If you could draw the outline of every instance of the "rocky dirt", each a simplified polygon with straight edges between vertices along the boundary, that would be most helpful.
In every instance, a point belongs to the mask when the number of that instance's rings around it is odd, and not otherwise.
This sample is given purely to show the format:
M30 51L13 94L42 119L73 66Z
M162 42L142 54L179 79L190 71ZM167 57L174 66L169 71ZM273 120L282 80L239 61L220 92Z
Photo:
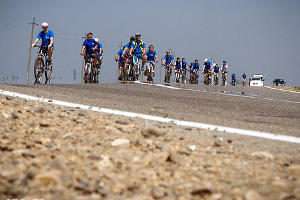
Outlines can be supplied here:
M241 147L236 140L218 136L207 131L192 128L178 127L172 124L165 124L102 114L12 98L0 96L0 200L14 198L21 199L34 199L41 198L46 200L117 199L134 199L138 200L165 199L179 200L190 199L237 200L260 200L270 199L289 200L300 199L300 171L299 144L295 154L282 154Z

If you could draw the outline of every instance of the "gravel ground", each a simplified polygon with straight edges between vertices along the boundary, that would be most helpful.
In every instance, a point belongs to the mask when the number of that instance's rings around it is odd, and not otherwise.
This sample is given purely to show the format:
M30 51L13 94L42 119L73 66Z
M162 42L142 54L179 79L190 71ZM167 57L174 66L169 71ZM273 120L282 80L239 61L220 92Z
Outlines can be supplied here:
M16 198L29 199L42 198L46 200L68 199L135 199L139 200L154 199L171 199L182 200L186 199L243 200L277 199L286 200L300 199L300 149L299 145L271 141L204 130L176 126L172 124L166 124L102 114L7 97L0 96L0 199Z

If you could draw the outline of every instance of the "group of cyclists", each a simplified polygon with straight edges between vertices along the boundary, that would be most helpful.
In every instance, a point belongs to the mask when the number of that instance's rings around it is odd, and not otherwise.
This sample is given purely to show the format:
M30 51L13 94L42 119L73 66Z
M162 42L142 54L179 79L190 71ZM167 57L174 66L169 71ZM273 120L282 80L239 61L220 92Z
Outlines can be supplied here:
M149 45L148 49L146 49L146 45L142 39L140 33L136 33L135 36L130 37L129 42L118 51L115 57L116 62L118 62L118 80L123 81L135 81L139 80L141 74L146 76L146 81L153 82L153 78L155 75L155 69L158 58L158 54L154 49L154 45ZM199 73L202 72L204 76L204 84L208 85L212 84L212 76L213 76L215 86L219 84L219 74L222 73L222 85L227 85L228 69L229 67L226 60L224 60L220 68L216 62L211 62L207 59L204 60L203 67L201 67L198 59L196 59L188 65L187 61L183 58L177 57L175 62L170 50L167 50L162 63L165 70L165 78L164 82L168 84L172 75L173 68L174 70L175 82L180 84L180 78L182 83L187 83L187 78L190 84L198 84ZM84 56L85 63L84 72L84 79L85 83L90 82L98 82L98 77L103 57L103 47L98 38L93 38L93 33L88 33L80 51L80 55ZM43 40L40 47L40 55L47 55L46 62L50 69L50 78L52 73L52 58L54 47L54 35L52 31L48 30L48 25L45 21L42 25L42 30L38 35L35 41L33 42L32 47L35 47L39 40ZM36 79L35 83L40 83L39 78L43 72L43 68L34 74ZM232 79L231 84L236 85L236 75L232 73ZM246 82L246 76L244 73L242 76L244 86Z

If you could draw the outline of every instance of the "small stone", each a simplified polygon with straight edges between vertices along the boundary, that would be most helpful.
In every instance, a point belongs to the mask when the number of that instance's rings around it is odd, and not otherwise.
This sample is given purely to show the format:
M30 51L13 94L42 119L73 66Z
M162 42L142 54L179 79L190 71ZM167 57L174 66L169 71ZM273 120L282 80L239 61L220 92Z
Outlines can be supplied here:
M115 122L122 125L128 125L129 123L130 122L120 120L116 120Z
M251 156L259 159L274 160L274 156L271 154L267 152L253 152L251 155Z
M220 147L221 145L221 143L216 141L215 141L213 146L216 147Z
M142 129L141 134L145 137L150 137L152 136L157 137L165 135L165 134L155 129L151 128L148 128L143 130Z
M2 112L3 117L7 119L9 118L9 115L4 112Z
M84 112L82 111L81 110L78 114L78 116L86 116Z
M290 165L288 168L288 169L292 174L300 176L300 164L292 164L294 165Z
M255 191L253 190L248 191L245 195L245 200L262 200L263 199L260 194L259 194Z
M196 145L189 145L188 148L188 150L193 151L195 151L197 149Z
M121 138L114 140L111 144L111 146L116 147L120 146L125 147L129 147L130 145L130 141L131 140Z
M50 125L51 124L47 121L44 120L39 123L41 127L49 127Z
M12 100L14 98L10 96L6 96L7 101L8 100Z
M212 191L210 189L206 188L201 188L199 189L193 190L191 193L192 196L197 196L202 198L206 198L206 197L211 195L212 193Z
M151 191L151 194L154 199L160 199L166 196L168 194L162 189L157 187L153 187Z
M55 185L59 183L60 182L59 178L55 173L51 172L46 172L48 173L40 174L36 175L35 180L37 181L43 186Z
M179 158L176 152L174 151L170 151L169 156L168 154L167 161L170 162L175 163L179 163Z
M34 112L39 113L44 113L46 111L43 107L39 107L35 109Z
M14 111L12 114L12 119L18 119L19 118L18 113L17 115Z

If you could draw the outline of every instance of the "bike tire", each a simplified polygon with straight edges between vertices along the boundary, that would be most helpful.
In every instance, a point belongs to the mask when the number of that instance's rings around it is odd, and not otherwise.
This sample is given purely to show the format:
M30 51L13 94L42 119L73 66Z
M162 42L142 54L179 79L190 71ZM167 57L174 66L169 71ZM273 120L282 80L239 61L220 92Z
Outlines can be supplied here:
M37 58L35 62L34 70L35 76L35 84L37 84L38 82L38 84L42 83L43 74L44 66L45 66L44 61L42 58ZM36 73L37 71L37 75Z

